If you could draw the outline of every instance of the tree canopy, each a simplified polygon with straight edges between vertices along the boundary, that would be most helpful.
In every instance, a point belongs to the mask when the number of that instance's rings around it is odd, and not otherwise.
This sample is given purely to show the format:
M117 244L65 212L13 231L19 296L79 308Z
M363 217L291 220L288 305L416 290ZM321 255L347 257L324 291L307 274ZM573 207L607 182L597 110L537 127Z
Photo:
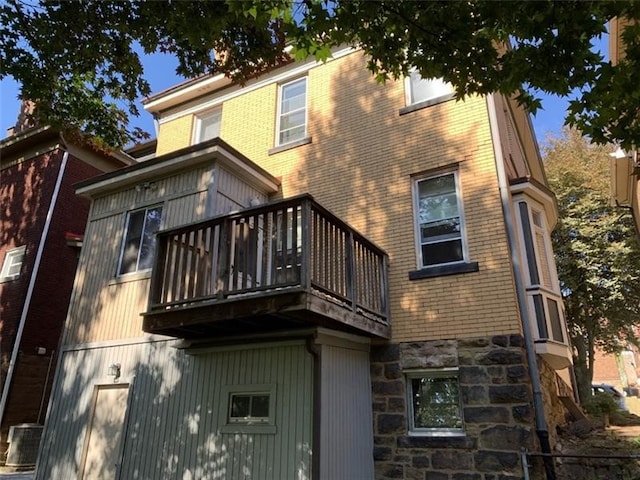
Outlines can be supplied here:
M574 351L574 365L581 395L588 394L593 375L593 361L596 348L612 354L638 342L634 329L640 327L640 253L631 214L612 205L610 200L609 165L611 148L592 144L576 131L565 129L562 137L551 140L544 153L545 166L550 186L557 196L560 219L552 235L553 245L569 331Z
M144 137L142 132L128 128L128 116L138 114L135 101L151 92L140 59L140 53L166 52L178 57L178 74L187 77L209 74L224 74L241 83L292 58L302 59L310 56L322 61L330 57L332 48L342 44L361 48L368 57L370 71L380 81L404 76L414 67L426 78L441 77L454 85L458 96L496 92L513 95L533 112L541 105L535 91L577 96L570 104L567 121L598 142L616 142L626 146L640 145L639 105L640 85L635 75L640 69L640 25L633 24L625 30L626 60L615 67L592 49L594 40L606 32L606 24L613 16L640 19L640 5L632 1L495 1L491 0L422 2L418 1L319 0L133 1L86 0L76 1L1 0L0 7L0 77L11 76L21 84L21 97L36 102L38 119L65 129L79 129L115 146Z

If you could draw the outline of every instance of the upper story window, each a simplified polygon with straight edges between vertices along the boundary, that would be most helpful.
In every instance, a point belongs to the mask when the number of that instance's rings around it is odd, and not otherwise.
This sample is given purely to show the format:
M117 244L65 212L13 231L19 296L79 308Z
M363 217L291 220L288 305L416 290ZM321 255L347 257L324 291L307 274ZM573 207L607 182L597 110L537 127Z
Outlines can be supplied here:
M467 257L464 230L464 226L458 182L458 171L444 174L414 180L413 188L416 223L416 235L418 247L418 263L420 268L466 261Z
M437 435L458 435L463 434L463 425L459 383L457 368L425 371L406 372L407 390L407 404L409 408L409 432L414 434Z
M126 227L123 244L120 265L117 273L121 275L151 269L154 257L156 244L155 233L160 229L162 216L162 205L153 206L129 212L127 215Z
M525 269L527 288L527 294L538 331L538 339L550 339L562 343L567 343L567 336L565 332L561 298L552 251L550 234L547 228L547 222L544 209L531 199L525 200L518 200L517 205L522 233L522 239L526 258Z
M20 274L25 252L25 246L21 246L7 251L5 256L0 274L0 281L11 280L17 278Z
M194 144L203 142L219 136L220 134L222 108L218 108L206 112L196 116L194 136Z
M406 99L407 105L412 105L425 102L435 102L453 97L454 91L452 85L439 78L427 79L422 78L418 72L414 70L406 80Z
M287 83L280 86L280 95L278 119L278 134L277 145L283 145L305 139L307 134L306 127L307 120L306 116L307 82L307 78L302 78L291 82Z

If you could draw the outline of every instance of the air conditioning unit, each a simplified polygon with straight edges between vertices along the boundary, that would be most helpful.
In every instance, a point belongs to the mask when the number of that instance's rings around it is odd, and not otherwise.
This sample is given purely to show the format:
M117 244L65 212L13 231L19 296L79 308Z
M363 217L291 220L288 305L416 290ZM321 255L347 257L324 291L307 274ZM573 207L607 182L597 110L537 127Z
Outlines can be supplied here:
M6 466L13 466L18 467L31 466L35 465L37 457L39 445L43 430L43 426L36 424L18 424L10 427L9 431L8 440L9 445L6 462Z

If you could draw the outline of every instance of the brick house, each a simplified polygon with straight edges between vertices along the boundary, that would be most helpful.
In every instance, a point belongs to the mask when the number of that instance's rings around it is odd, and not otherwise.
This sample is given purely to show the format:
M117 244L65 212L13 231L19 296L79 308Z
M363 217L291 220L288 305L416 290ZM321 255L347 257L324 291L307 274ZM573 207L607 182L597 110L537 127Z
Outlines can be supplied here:
M155 158L78 184L77 192L93 202L62 344L60 360L35 478L328 479L523 478L520 450L546 451L553 447L555 426L565 420L560 396L570 400L571 392L561 378L572 363L549 235L557 216L528 116L512 99L497 95L455 101L448 84L414 76L379 86L367 71L362 52L343 48L328 63L293 62L238 87L220 75L191 80L147 99L144 107L160 121Z
M0 236L0 420L0 450L3 463L9 446L9 464L34 463L53 378L59 339L66 316L79 254L78 243L84 230L90 202L75 195L72 184L131 163L125 156L107 156L67 141L55 130L45 127L33 127L14 131L0 142ZM28 461L27 438L36 443ZM7 443L9 430L13 427L13 445Z

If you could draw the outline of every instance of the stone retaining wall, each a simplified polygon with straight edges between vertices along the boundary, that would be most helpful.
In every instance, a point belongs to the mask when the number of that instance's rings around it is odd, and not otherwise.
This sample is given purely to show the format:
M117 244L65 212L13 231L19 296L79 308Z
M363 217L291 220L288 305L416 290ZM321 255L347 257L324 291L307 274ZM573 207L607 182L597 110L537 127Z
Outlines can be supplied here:
M401 479L414 480L501 480L523 478L520 456L521 449L537 450L537 438L535 433L531 389L525 355L523 338L517 334L465 340L445 340L391 344L373 347L371 352L374 428L374 453L377 480ZM436 369L442 367L458 367L465 436L408 436L405 372L424 369Z

